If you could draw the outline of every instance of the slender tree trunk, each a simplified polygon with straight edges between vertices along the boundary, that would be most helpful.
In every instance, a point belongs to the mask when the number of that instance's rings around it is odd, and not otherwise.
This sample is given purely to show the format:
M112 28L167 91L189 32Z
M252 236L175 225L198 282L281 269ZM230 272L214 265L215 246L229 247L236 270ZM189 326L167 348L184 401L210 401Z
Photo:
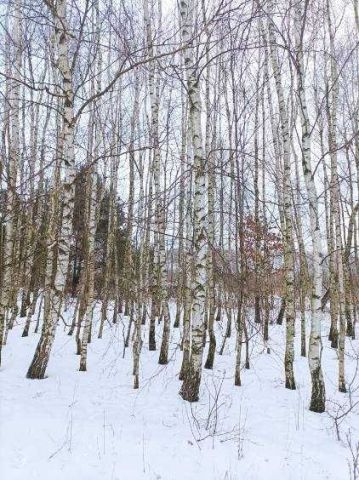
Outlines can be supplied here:
M312 260L313 274L313 283L311 299L311 325L308 358L312 382L312 389L310 406L310 410L316 412L320 413L325 411L325 388L322 371L321 362L322 349L321 334L321 326L322 316L321 305L323 274L322 271L322 258L323 260L318 201L318 197L311 164L311 143L310 128L304 84L304 65L301 39L302 27L302 14L299 2L296 7L297 25L297 68L298 88L299 106L302 129L302 161L303 171L306 189L309 201L309 209L310 227L313 256Z
M63 213L58 242L57 266L53 286L50 290L49 294L50 312L48 317L44 317L45 324L31 364L27 373L27 378L44 378L54 340L57 323L60 316L69 262L74 198L74 185L75 173L74 164L75 160L74 153L74 127L73 94L71 64L69 60L69 29L66 17L66 0L58 0L54 17L55 31L54 42L58 57L57 62L59 73L62 80L62 88L64 99L61 107L63 124L61 133L62 153L62 166L65 172L65 178L63 186Z
M277 94L283 146L283 166L284 170L283 189L284 215L285 224L284 239L284 249L286 300L286 340L285 365L285 384L288 389L296 389L293 366L294 360L295 307L294 302L294 261L292 223L291 186L290 145L289 124L283 90L281 74L278 63L276 47L275 30L273 19L273 2L270 0L268 6L268 10L272 18L269 19L268 23L270 55Z
M183 399L191 402L198 401L202 370L203 342L206 295L207 271L207 247L206 220L207 210L206 199L207 195L206 186L205 160L203 154L201 118L200 80L196 75L193 59L194 52L190 47L193 34L194 16L194 2L190 0L183 0L180 5L182 39L184 46L184 65L187 71L187 82L189 106L189 117L191 129L191 136L194 159L194 207L193 211L194 223L194 258L195 266L193 278L192 329L192 345L188 371L186 373L180 393Z

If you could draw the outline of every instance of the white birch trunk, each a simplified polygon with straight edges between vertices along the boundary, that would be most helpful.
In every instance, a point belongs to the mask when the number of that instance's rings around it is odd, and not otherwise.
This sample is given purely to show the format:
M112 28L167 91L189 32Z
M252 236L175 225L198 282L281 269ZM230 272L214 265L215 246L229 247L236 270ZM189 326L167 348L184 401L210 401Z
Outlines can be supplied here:
M199 83L199 77L197 77L193 60L194 51L190 48L194 31L193 27L194 19L194 8L195 2L190 0L181 0L180 7L182 39L184 46L184 65L187 72L187 82L189 106L189 117L191 129L191 136L194 161L194 257L195 266L194 268L193 289L192 320L192 345L188 371L186 373L180 393L185 400L192 402L198 401L202 370L203 342L206 296L207 270L207 235L206 231L207 197L205 163L202 140L201 111L202 113Z
M291 181L290 148L289 121L284 96L281 73L278 63L276 44L273 9L273 1L268 2L268 9L270 17L268 22L269 44L269 49L278 100L279 112L283 146L283 167L284 171L283 188L283 198L284 208L283 208L285 228L284 233L284 251L285 273L285 282L286 292L285 296L286 304L286 330L285 375L285 380L286 388L291 389L296 389L293 366L294 360L295 307L294 302L294 264L292 222Z
M5 214L6 221L5 226L2 287L0 293L0 365L2 346L6 341L6 333L9 327L9 319L11 316L11 310L15 308L16 313L16 299L14 306L12 301L13 293L13 285L14 264L16 245L16 222L15 215L17 174L19 162L20 130L20 123L19 119L20 109L20 77L22 61L21 50L21 5L20 0L16 0L15 5L15 15L13 31L13 38L15 49L15 67L13 70L11 81L11 66L10 62L11 56L10 45L7 41L6 62L6 73L10 76L6 80L6 90L8 101L8 105L6 105L5 122L4 126L7 131L7 135L9 143L8 169Z
M74 151L74 126L73 94L71 64L69 56L69 29L66 16L66 8L67 0L59 0L56 5L56 9L53 13L55 28L54 45L57 52L57 65L62 85L63 98L61 107L62 121L61 141L62 145L60 161L60 167L64 176L62 191L63 215L58 240L58 249L57 266L54 281L49 295L50 309L48 318L44 318L45 324L32 361L27 374L27 378L44 378L55 335L57 323L61 313L62 302L65 289L66 279L69 264L70 248L72 237L72 223L74 199L75 162Z
M297 72L299 107L302 129L302 162L305 184L309 202L310 231L313 255L312 261L313 275L313 282L311 300L311 325L308 358L312 382L312 389L310 406L310 410L316 412L320 413L325 411L325 388L321 365L322 346L321 335L321 329L322 313L321 308L322 286L323 281L322 262L323 257L317 192L311 164L311 146L310 125L305 90L305 81L303 55L301 39L302 15L300 3L297 3L296 7L297 61Z

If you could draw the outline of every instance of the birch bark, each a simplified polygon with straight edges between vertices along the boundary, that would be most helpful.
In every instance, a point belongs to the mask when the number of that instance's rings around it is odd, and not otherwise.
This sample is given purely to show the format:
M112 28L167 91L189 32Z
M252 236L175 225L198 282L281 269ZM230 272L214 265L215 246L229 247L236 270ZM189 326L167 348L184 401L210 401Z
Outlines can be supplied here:
M286 341L285 364L285 380L286 388L291 389L296 389L293 366L294 360L295 309L294 300L294 266L292 212L291 191L290 139L289 130L289 123L285 100L281 74L278 62L275 34L273 0L268 1L268 11L270 17L268 21L269 45L269 50L270 56L277 94L283 147L283 170L284 176L282 188L283 188L283 210L285 227L284 236L285 287L286 289L285 299L286 307Z
M64 178L62 188L63 213L58 240L58 250L56 271L54 281L51 287L49 297L49 315L44 318L44 326L32 361L27 374L27 378L44 378L54 340L58 320L60 316L65 287L67 273L69 264L70 248L72 237L72 223L74 199L75 162L74 149L74 111L73 106L74 96L73 92L71 64L69 56L69 48L70 38L66 12L67 0L60 0L55 4L51 2L46 2L52 11L55 26L54 45L57 55L57 66L61 80L63 96L63 100L59 100L62 114L61 148L60 167L63 171Z
M302 164L305 183L309 204L310 229L313 257L313 279L311 299L311 325L308 356L308 359L312 382L312 389L310 406L310 410L316 412L320 413L325 411L325 388L322 371L321 362L322 351L321 330L322 315L321 304L323 276L322 265L323 253L320 226L317 189L311 163L311 133L307 104L305 88L305 77L303 55L303 47L302 42L304 26L306 19L302 17L301 5L298 1L296 5L296 24L297 62L296 66L297 74L297 87L299 103L299 108L302 130Z
M207 198L205 161L203 149L201 118L202 109L201 104L199 79L194 60L194 52L192 48L194 33L194 0L181 0L180 7L182 40L184 47L184 64L187 74L187 81L189 108L189 118L191 130L191 139L194 158L194 234L194 263L192 317L192 344L188 370L184 379L180 393L183 399L191 402L198 401L202 370L204 325L206 297L207 269L207 234L206 230Z

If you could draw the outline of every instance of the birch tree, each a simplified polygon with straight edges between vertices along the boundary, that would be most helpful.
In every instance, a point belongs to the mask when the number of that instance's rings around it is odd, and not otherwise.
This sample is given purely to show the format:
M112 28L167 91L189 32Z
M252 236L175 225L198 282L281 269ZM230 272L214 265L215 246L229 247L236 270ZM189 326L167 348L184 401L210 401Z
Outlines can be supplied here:
M311 298L311 330L310 334L308 358L312 381L312 393L311 397L310 410L317 412L323 412L325 409L325 389L321 364L322 347L321 336L321 326L322 318L321 305L323 274L322 269L322 262L323 258L318 201L318 196L312 169L311 152L311 131L306 98L302 38L303 40L305 25L307 20L301 9L299 2L295 7L296 23L296 44L297 52L296 61L297 85L299 108L302 130L301 147L302 151L301 155L304 179L309 202L310 231L313 256L313 284Z
M185 374L180 393L183 399L191 402L198 401L202 370L204 322L206 297L207 265L207 241L206 226L207 204L206 198L207 194L206 187L207 182L203 146L201 116L200 80L193 56L193 50L196 32L194 30L195 1L184 0L180 3L181 29L183 45L184 67L187 78L187 87L189 107L189 118L191 134L191 142L193 154L194 184L194 202L193 211L194 233L194 260L192 313L192 342L188 369Z
M294 341L295 319L294 292L294 254L293 249L291 183L290 146L289 127L289 123L283 88L281 73L279 68L276 45L273 2L270 0L268 7L269 18L268 23L269 45L269 49L277 96L283 147L283 193L284 235L285 287L286 315L286 326L287 330L286 337L285 368L286 388L292 389L296 388L293 368L294 358Z
M57 4L46 0L46 4L51 12L54 22L54 47L57 57L56 61L61 81L61 87L63 94L63 99L59 99L62 123L60 136L58 140L57 151L59 157L59 167L63 171L64 177L62 192L63 214L57 244L58 251L55 277L49 291L49 305L44 319L42 332L32 361L27 374L27 378L44 378L55 336L56 328L61 311L69 262L72 228L72 222L74 198L75 161L74 150L74 109L73 102L74 98L72 80L71 63L69 57L70 34L66 14L67 0L58 0ZM55 216L59 212L53 212L53 221L55 221Z

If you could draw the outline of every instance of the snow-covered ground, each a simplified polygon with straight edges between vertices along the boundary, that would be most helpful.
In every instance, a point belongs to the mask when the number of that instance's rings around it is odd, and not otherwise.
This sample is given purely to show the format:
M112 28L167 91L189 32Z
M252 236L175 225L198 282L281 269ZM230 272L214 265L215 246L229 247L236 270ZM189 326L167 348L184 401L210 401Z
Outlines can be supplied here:
M242 371L242 387L234 387L234 331L223 356L216 355L214 371L204 371L200 402L192 405L183 401L178 394L180 383L177 379L182 356L178 344L178 331L172 331L171 362L165 367L157 365L158 352L149 352L145 340L141 357L141 389L132 390L132 351L123 349L123 323L107 328L103 340L97 340L95 331L88 352L88 372L78 372L79 358L75 354L75 341L59 325L46 380L27 380L25 376L38 339L38 334L21 339L21 325L16 326L9 334L8 343L4 350L0 378L1 387L0 476L3 480L258 480L350 480L350 452L346 444L346 432L351 431L352 444L359 439L359 407L354 409L340 420L341 443L337 440L333 415L340 414L359 398L359 378L355 379L359 349L359 340L348 342L347 380L352 383L352 396L336 393L337 365L336 353L324 338L324 369L328 401L328 413L315 414L308 411L310 382L307 359L300 357L297 344L295 367L297 391L286 391L283 382L283 364L284 326L271 326L270 355L265 352L259 336L252 339L251 369Z

